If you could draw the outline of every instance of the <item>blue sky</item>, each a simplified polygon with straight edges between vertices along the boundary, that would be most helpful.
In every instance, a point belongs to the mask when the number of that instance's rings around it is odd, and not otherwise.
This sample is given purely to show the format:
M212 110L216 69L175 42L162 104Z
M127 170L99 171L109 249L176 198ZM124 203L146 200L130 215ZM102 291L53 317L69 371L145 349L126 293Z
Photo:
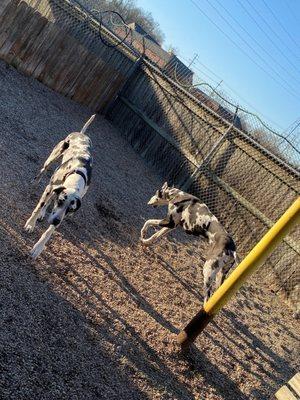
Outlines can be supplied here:
M167 49L170 44L178 49L179 56L186 60L192 59L194 55L198 53L198 58L193 65L197 74L208 82L214 85L222 79L221 89L240 104L254 112L259 111L264 120L276 129L282 132L293 122L300 117L300 0L295 0L136 0L137 5L150 12L159 24L166 37L163 47ZM206 17L208 16L217 26ZM230 27L224 19L230 23Z

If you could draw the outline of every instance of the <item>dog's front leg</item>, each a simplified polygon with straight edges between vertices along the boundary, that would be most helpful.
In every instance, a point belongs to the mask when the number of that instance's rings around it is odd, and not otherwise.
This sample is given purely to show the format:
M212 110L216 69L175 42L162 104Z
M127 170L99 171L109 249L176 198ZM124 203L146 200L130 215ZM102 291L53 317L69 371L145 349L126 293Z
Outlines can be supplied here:
M163 228L154 234L149 238L147 239L141 238L141 242L145 245L150 245L154 243L154 242L158 240L158 238L162 236L167 234L168 232L172 230L173 229L168 228L164 227L166 228Z
M220 257L219 262L220 266L221 266L219 271L217 274L216 279L215 290L217 290L223 283L228 273L235 263L235 259L233 255L232 256L224 255L224 254Z
M52 235L56 229L54 225L50 225L46 231L43 234L39 240L34 246L30 252L31 257L34 259L36 259L41 253L44 249L46 244L49 240Z
M219 259L208 259L205 263L203 268L204 298L204 302L205 304L210 297L212 293L215 280L217 274L220 270L220 266L218 260Z
M45 190L38 203L36 207L32 213L30 217L26 222L24 228L27 232L31 232L34 230L36 222L37 221L39 217L43 217L46 210L48 206L52 199L53 194L51 185L48 185Z
M159 226L162 220L158 219L151 219L146 221L141 231L141 241L145 236L147 231L150 226Z

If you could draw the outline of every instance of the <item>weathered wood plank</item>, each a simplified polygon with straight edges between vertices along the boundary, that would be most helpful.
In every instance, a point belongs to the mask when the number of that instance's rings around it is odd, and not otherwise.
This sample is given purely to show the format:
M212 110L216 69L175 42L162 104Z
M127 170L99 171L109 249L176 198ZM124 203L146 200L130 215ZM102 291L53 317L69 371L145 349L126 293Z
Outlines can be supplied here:
M1 0L0 3L0 17L1 15L4 11L11 1L12 0Z
M27 19L30 18L30 10L26 5L26 4L21 2L17 8L15 13L13 14L11 23L7 27L7 37L5 41L2 46L1 54L8 63L14 64L15 60L15 57L20 49L20 40L22 36ZM7 23L6 19L3 23Z
M11 29L14 25L16 14L17 7L20 1L16 0L12 0L5 9L0 17L0 57L4 57L5 53L5 51L1 49L4 48L10 45L11 41L10 37Z
M0 28L0 54L2 58L19 69L23 73L32 75L53 89L75 100L101 111L115 95L118 91L131 67L132 61L116 50L108 48L102 43L96 30L90 32L98 41L96 51L92 52L77 40L52 21L58 17L65 23L66 20L63 15L64 9L50 4L48 0L12 0L6 3L6 7L1 7L0 21L2 21ZM62 14L53 15L53 9ZM76 18L71 12L67 18ZM47 16L51 21L47 20L43 15Z

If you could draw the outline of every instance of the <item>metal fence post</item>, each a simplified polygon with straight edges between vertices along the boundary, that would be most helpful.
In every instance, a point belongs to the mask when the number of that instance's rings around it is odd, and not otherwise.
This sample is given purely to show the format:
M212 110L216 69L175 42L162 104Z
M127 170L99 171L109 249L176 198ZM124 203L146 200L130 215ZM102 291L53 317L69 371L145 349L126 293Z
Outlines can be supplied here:
M107 117L113 108L117 101L120 96L124 95L125 92L132 80L136 72L140 66L142 59L142 57L138 57L132 65L127 78L121 86L121 87L118 92L114 97L112 101L107 105L104 111L104 115Z
M195 180L197 179L200 174L202 169L210 163L215 154L223 143L224 143L232 129L235 123L236 118L238 110L238 106L237 105L235 112L232 123L228 128L221 138L217 141L213 147L202 162L195 170L191 175L192 176L188 177L181 187L183 191L187 191Z

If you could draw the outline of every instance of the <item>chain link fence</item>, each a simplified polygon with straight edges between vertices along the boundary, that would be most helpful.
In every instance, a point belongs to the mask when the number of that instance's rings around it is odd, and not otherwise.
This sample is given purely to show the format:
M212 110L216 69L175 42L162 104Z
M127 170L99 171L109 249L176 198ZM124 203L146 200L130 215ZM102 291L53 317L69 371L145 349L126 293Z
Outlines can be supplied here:
M201 79L195 69L189 65L187 60L182 61L175 53L162 49L155 39L140 27L137 27L133 24L127 24L118 12L104 9L99 2L97 11L91 7L90 11L86 10L87 15L86 19L97 19L100 27L99 32L105 29L106 33L113 33L115 37L115 42L106 41L105 35L102 35L102 40L106 45L119 47L119 51L126 44L132 53L139 57L141 57L158 68L175 82L228 121L232 121L237 106L238 108L237 116L235 119L235 125L240 129L246 132L274 154L291 164L298 170L300 167L300 125L298 122L297 127L291 127L289 132L280 132L269 126L259 115L240 105L225 92L213 87L210 83ZM72 3L82 7L82 4L89 4L89 1L79 0L72 0Z

